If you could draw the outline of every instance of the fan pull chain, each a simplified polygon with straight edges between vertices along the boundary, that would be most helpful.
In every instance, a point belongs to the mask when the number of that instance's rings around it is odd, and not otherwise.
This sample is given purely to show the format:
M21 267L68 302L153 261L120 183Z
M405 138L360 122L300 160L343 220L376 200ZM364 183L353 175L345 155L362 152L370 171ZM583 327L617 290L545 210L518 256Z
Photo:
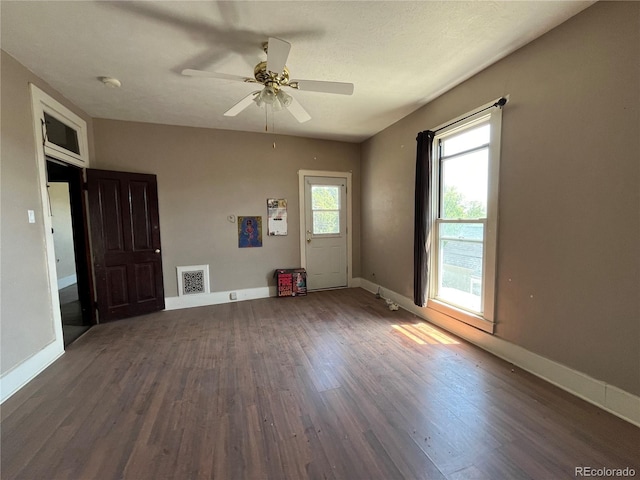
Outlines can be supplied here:
M273 144L273 149L276 149L275 132L275 114L272 108L272 131L274 139Z
M267 133L269 132L268 125L268 111L269 105L265 105L265 132ZM272 146L274 150L276 147L275 134L274 117L274 113L272 110L272 116L271 114L272 120L272 131L274 134L274 140Z

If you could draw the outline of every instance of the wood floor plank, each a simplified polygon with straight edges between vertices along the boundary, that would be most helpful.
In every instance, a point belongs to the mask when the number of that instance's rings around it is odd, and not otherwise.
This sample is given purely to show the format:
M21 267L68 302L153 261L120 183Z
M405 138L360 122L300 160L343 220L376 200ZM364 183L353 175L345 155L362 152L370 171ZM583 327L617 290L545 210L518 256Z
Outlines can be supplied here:
M617 418L401 310L389 311L384 302L359 288L312 293L299 298L273 298L150 314L94 327L52 365L1 406L1 478L94 480L127 479L384 479L526 479L573 478L575 466L634 468L640 475L640 429Z

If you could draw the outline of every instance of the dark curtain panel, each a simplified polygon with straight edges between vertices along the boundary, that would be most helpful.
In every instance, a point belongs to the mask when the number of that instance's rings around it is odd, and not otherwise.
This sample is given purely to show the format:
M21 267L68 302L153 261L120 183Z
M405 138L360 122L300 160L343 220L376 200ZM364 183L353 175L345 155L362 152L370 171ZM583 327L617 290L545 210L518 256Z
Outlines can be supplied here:
M417 140L416 174L415 187L415 217L414 240L414 303L419 306L425 306L429 272L429 258L430 240L429 235L431 227L429 181L432 168L432 155L434 132L430 131L425 131L418 134Z

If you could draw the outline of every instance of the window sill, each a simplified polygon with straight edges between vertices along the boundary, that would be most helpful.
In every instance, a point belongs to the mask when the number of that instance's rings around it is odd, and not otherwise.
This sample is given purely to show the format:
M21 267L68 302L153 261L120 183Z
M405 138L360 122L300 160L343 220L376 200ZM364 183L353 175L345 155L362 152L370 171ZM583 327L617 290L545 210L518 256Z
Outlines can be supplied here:
M457 308L432 298L429 298L426 307L452 318L453 319L464 323L484 331L493 335L494 331L495 323L486 319L479 315L476 315L466 311Z

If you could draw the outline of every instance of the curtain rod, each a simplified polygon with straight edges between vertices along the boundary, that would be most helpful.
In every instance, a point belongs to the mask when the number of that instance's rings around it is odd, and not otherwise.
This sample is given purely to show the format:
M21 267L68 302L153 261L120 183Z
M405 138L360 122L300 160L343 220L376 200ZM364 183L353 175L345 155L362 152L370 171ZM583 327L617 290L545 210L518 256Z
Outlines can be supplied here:
M502 97L491 105L470 114L462 118L456 120L448 124L433 131L433 133L436 133L455 124L460 122L489 109L496 107L502 108L508 101L506 97Z

